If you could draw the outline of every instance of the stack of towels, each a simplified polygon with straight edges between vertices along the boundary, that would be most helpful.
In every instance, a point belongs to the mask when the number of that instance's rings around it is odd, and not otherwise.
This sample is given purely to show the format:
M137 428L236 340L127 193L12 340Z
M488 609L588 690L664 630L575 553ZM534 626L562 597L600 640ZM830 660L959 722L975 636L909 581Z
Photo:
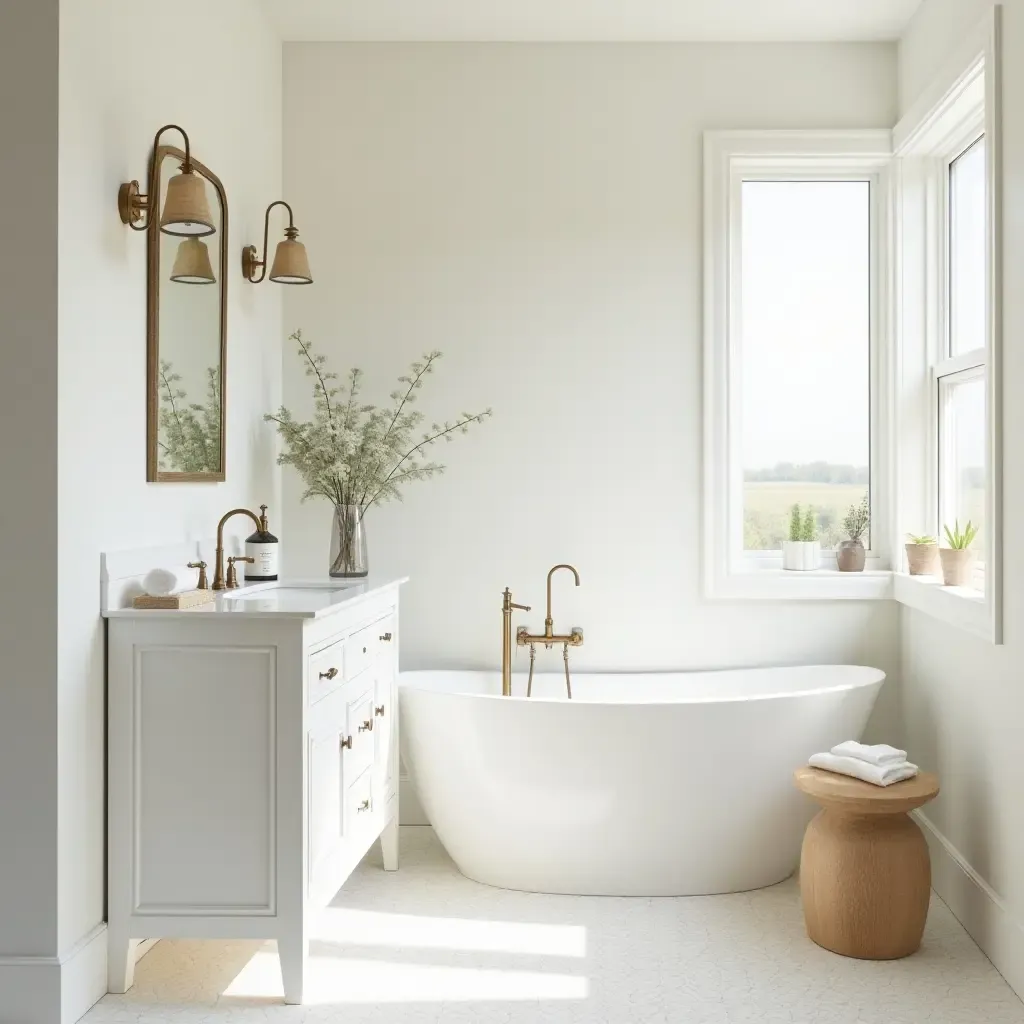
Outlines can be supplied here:
M914 777L918 772L918 767L907 760L907 752L885 744L867 745L850 740L839 744L826 753L816 753L810 757L808 764L813 767L853 777L877 786L887 786Z

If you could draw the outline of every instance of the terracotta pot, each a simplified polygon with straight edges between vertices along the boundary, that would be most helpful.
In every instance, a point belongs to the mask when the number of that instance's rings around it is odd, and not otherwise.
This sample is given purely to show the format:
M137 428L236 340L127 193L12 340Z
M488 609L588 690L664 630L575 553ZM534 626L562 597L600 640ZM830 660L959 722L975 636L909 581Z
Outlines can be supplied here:
M919 575L936 576L940 574L939 548L936 543L925 544L907 543L905 545L909 574L915 576Z
M943 580L945 586L972 587L975 557L975 553L970 549L959 549L941 548L939 552L941 560Z
M820 543L816 541L783 541L783 570L812 571L820 568Z
M864 570L866 554L863 544L860 539L846 540L839 543L836 550L837 563L839 571L848 572L860 572Z

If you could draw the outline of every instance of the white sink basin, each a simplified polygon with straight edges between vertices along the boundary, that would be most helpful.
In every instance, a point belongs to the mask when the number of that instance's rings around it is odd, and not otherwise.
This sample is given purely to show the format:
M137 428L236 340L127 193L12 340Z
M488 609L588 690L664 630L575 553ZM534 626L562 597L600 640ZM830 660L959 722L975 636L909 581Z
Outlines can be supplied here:
M249 590L244 588L237 591L231 591L224 594L224 598L231 600L254 600L259 599L294 600L316 595L325 597L329 595L350 591L352 586L328 585L323 586L287 584L278 585L274 584L267 586L260 586L256 589Z
M235 590L219 592L217 609L223 613L295 615L306 617L314 617L363 595L371 589L364 579L350 582L318 580L309 582L301 581L284 581L268 584L255 584Z

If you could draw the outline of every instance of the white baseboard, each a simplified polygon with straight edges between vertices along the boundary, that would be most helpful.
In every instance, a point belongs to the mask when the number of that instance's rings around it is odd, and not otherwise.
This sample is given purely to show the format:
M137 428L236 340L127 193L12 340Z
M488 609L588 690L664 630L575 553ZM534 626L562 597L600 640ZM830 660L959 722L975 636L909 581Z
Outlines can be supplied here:
M0 991L4 994L0 1004L0 1024L75 1024L106 992L107 941L106 924L99 924L62 956L0 956Z
M61 1015L59 1024L75 1024L107 991L107 927L103 922L95 928L65 956L61 957L60 968Z
M1019 997L1024 998L1024 927L1015 919L1009 906L925 814L919 810L912 813L922 827L930 849L932 865L932 883L935 890Z

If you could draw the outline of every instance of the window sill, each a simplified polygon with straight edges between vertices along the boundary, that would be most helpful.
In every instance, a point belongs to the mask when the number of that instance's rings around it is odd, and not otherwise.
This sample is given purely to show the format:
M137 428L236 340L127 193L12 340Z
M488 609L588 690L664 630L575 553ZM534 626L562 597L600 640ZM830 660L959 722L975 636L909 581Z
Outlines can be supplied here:
M940 621L991 641L994 633L991 614L983 593L973 589L945 586L939 577L923 576L913 576L903 573L895 573L893 577L893 597L900 603L924 613Z
M735 573L713 580L708 589L708 598L719 600L883 600L892 598L892 572L888 570L867 570L857 573L823 569L802 572L778 569L764 569Z

